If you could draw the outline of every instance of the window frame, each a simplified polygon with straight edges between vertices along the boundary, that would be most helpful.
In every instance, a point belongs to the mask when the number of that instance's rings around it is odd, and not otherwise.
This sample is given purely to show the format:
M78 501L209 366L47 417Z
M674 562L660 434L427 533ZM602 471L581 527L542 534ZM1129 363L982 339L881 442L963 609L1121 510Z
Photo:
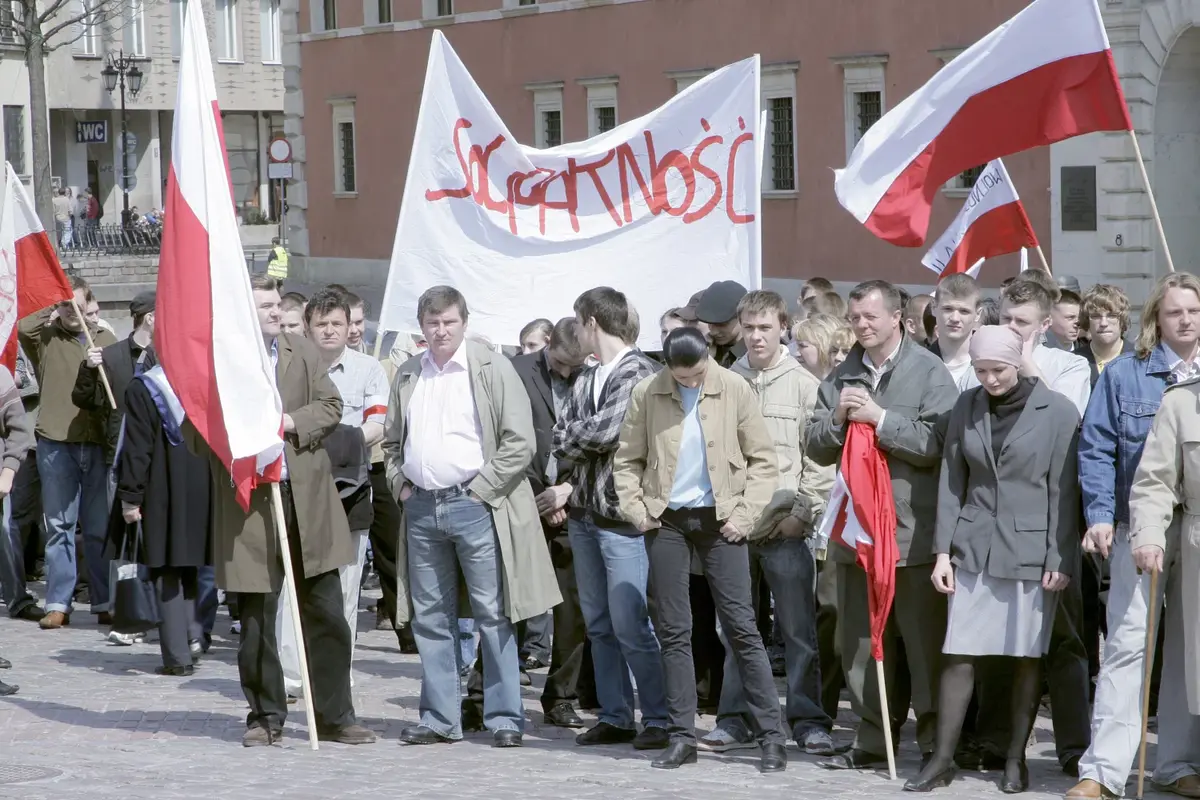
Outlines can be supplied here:
M148 58L149 54L146 40L146 0L125 0L124 5L125 9L123 39L124 48L127 54L135 59Z
M860 138L857 133L858 127L858 102L857 97L858 93L878 92L880 96L880 118L888 112L886 86L886 68L889 58L887 54L867 55L843 57L831 59L843 68L843 86L844 130L846 146L846 156L848 160Z
M355 116L356 98L338 98L329 101L331 106L333 145L333 173L332 192L335 198L353 198L358 196L358 187L357 128ZM345 124L350 124L352 135L352 151L353 187L347 188L345 184L343 139L341 127Z
M278 65L282 63L282 36L281 23L282 4L281 0L259 0L260 46L260 59L263 64Z
M566 133L566 119L563 113L563 91L564 83L560 81L533 83L525 85L526 90L532 93L534 116L534 146L538 149L548 149L545 132L544 117L545 112L558 112L560 121L560 143L568 141Z
M764 198L797 196L799 184L797 126L797 74L800 66L798 62L763 65L760 78L761 86L760 107L767 112L767 128L760 133L764 137L762 181L760 189ZM790 99L792 106L792 188L778 189L774 187L774 132L770 101L783 98Z
M178 61L181 57L182 49L183 28L185 21L187 0L169 0L170 28L170 36L171 56L174 61Z
M3 128L0 132L4 138L4 157L13 167L14 172L20 176L29 175L27 154L28 144L28 115L26 105L6 104L2 106L2 114L0 118ZM19 160L14 159L14 154L9 147L10 132L8 128L9 110L17 110L17 115L18 130L15 132L19 140L19 146L16 155Z
M243 63L241 46L240 15L240 0L215 0L217 45L221 50L216 59L218 63ZM223 41L222 37L222 31L226 35Z
M587 102L587 135L589 139L607 131L600 131L599 111L603 108L612 108L614 116L614 128L621 124L618 96L619 76L606 76L604 77L577 79L577 83L586 88Z

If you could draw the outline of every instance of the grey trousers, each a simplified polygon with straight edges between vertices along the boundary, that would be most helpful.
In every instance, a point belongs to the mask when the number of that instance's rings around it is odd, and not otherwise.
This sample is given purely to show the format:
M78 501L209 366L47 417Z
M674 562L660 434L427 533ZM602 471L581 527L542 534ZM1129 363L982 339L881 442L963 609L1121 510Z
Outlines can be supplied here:
M203 627L196 616L197 568L162 568L154 571L158 592L160 617L159 632L163 665L167 667L192 665L190 640L202 640L204 634Z

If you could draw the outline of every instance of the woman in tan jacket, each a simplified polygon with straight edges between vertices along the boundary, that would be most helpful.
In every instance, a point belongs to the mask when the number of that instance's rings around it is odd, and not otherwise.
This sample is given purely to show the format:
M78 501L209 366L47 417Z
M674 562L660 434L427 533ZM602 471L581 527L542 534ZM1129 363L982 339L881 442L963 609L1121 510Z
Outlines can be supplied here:
M752 391L744 379L718 366L710 357L705 337L694 328L679 328L666 336L663 353L668 369L642 381L633 391L614 464L614 480L622 512L645 536L652 584L657 602L655 625L661 645L665 674L671 745L652 766L669 769L696 762L695 720L697 700L691 645L692 619L689 598L689 568L693 550L699 556L715 601L718 618L733 650L744 685L754 732L762 748L762 771L781 771L787 766L779 703L767 655L755 622L746 541L776 489L777 464L773 443Z

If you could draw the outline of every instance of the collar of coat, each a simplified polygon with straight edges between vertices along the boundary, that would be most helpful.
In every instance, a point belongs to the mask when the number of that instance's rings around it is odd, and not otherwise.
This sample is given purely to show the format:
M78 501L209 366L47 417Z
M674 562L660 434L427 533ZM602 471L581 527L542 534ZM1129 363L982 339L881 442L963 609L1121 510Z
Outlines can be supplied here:
M856 342L848 354L845 361L837 370L838 375L846 381L857 380L870 381L869 371L863 360L866 353L862 345ZM898 350L891 364L890 371L894 372L898 370L903 363L911 357L915 349L919 347L907 334L902 332L902 340Z
M744 380L718 364L715 359L710 358L707 372L701 392L702 396L719 396L728 387L729 380L738 380L744 382ZM655 395L669 395L682 402L677 383L669 369L662 369L653 377L648 392Z
M463 345L466 349L468 372L474 377L485 365L489 366L497 356L491 349L477 342L470 340L465 340ZM422 372L422 365L421 360L424 352L410 357L397 371L397 377L401 384L416 380Z

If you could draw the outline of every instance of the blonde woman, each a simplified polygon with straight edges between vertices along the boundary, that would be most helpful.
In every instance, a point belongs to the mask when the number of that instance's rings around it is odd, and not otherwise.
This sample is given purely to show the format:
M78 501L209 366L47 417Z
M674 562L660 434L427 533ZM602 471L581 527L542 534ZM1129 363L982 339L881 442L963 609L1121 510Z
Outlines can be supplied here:
M826 376L844 360L854 341L853 332L844 320L829 314L815 314L797 323L792 331L796 350L796 356L805 367L820 380L824 380Z

